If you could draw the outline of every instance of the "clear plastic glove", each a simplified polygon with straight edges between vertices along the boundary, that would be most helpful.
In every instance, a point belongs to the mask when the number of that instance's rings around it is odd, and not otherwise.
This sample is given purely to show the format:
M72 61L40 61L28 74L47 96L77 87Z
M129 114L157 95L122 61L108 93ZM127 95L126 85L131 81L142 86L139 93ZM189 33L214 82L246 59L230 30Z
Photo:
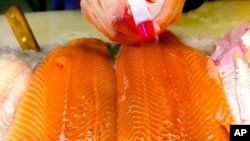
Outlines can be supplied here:
M136 43L141 40L135 29L135 25L132 18L131 14L127 12L127 0L81 0L81 10L83 15L101 32L108 38L112 41L123 43ZM181 15L185 0L164 0L161 8L158 13L153 19L154 28L157 35L158 34L166 30L167 26L171 24L177 20ZM151 3L156 2L156 0L146 0Z

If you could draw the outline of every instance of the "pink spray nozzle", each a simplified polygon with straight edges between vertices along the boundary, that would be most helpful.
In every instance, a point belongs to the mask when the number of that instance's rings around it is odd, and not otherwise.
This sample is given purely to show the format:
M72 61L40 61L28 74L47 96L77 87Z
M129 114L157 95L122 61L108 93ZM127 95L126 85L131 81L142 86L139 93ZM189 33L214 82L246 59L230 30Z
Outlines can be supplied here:
M155 32L149 11L145 0L128 0L129 7L131 11L133 18L134 21L136 25L137 31L140 36L144 41L147 40L151 40L155 38Z

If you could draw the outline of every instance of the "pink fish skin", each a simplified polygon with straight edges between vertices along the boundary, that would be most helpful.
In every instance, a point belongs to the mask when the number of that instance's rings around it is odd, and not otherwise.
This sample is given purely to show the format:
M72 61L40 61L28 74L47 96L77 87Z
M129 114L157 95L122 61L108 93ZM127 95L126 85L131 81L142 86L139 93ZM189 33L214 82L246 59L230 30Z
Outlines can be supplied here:
M233 29L226 35L222 38L218 40L215 44L214 52L212 53L210 57L215 63L219 71L223 84L224 90L226 94L228 100L236 123L242 124L246 123L250 123L250 102L249 104L250 98L250 71L249 64L250 60L249 45L246 45L242 37L250 32L250 23L245 23ZM250 40L250 36L247 36L248 43Z

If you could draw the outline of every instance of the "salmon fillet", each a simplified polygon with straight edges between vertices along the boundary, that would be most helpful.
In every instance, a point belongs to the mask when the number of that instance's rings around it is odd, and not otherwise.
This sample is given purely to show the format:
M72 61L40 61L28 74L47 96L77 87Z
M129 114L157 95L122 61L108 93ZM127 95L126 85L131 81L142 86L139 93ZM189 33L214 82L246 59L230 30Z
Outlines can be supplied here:
M212 61L205 55L198 51L181 43L177 37L170 32L165 32L159 38L159 42L151 43L145 43L140 46L127 45L123 45L118 55L115 67L116 71L117 89L117 140L122 141L147 140L176 140L199 141L214 140L225 141L229 140L229 125L234 121L225 94L223 90L221 81L216 68Z
M28 84L31 76L31 69L27 63L20 58L14 56L14 55L10 54L0 55L0 140L3 140L6 135L13 120L14 115L15 111L20 99Z
M53 141L58 140L68 140L72 141L81 140L107 140L111 141L116 139L116 129L115 88L115 80L113 67L113 61L109 56L106 46L103 42L97 39L89 38L84 39L79 39L69 42L66 46L53 49L45 58L36 70L33 75L30 83L22 98L18 107L12 124L9 132L5 139L6 141L29 140Z
M250 66L249 68L250 60L250 23L246 23L232 29L227 35L217 41L216 40L214 51L211 55L211 59L215 62L221 76L225 92L231 108L236 124L250 124L250 102L249 104L250 98Z

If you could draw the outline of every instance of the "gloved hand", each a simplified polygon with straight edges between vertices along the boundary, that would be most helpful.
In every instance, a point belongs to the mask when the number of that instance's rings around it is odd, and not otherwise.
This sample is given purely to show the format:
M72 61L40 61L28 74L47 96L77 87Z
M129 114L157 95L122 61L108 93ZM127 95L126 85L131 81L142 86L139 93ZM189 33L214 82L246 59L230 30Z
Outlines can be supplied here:
M136 43L141 40L137 33L135 29L135 25L133 22L132 17L127 11L127 0L81 0L81 10L83 15L101 32L108 38L113 41L121 43ZM164 0L162 7L157 15L153 19L154 28L156 33L159 34L165 30L166 30L167 26L174 22L180 17L185 0ZM149 2L154 2L157 0L146 0Z

